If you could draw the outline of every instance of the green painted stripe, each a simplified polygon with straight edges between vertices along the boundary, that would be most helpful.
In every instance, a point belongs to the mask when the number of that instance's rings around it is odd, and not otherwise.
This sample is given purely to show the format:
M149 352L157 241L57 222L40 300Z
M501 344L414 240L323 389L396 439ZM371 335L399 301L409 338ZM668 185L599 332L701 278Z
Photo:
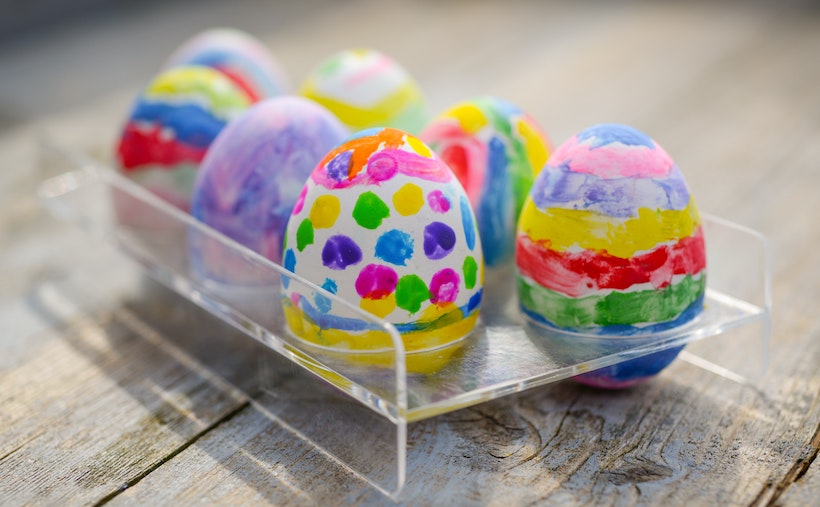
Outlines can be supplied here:
M541 286L518 275L518 291L521 304L527 309L544 317L558 327L573 328L595 326L628 325L663 322L672 320L687 308L705 291L706 277L688 275L675 284L660 290L649 290L630 292L612 292L605 295L594 295L577 298L573 298Z

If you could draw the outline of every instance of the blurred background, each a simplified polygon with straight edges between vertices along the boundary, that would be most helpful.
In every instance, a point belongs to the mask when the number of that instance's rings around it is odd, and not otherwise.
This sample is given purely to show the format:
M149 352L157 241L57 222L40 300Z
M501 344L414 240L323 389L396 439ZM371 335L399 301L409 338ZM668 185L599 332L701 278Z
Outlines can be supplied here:
M52 113L76 107L117 91L135 92L152 77L171 51L191 34L212 26L230 26L246 30L266 42L298 84L312 65L336 51L351 46L370 46L392 55L420 81L434 111L475 93L497 93L531 111L559 141L590 122L617 116L623 121L639 121L643 109L653 108L710 71L703 63L714 62L715 72L760 48L743 48L744 37L778 19L783 25L767 36L775 49L782 31L808 17L817 19L818 3L798 0L720 2L613 2L586 0L575 2L438 0L408 1L341 0L266 1L121 0L0 0L0 130Z

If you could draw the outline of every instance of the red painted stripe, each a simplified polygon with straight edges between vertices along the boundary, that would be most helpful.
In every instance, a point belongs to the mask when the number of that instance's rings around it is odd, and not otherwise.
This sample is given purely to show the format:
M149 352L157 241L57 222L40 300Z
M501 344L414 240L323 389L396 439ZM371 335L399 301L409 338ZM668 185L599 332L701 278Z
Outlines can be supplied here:
M223 67L217 66L216 69L228 78L243 91L252 104L261 100L263 96L253 85L246 76L241 73L241 71L236 71L228 66Z
M152 125L146 129L142 126L138 128L133 122L129 122L125 128L118 149L118 158L125 172L136 170L145 165L154 164L172 169L176 164L187 162L198 164L205 157L206 149L186 145L173 138L169 139L160 134L162 127L158 125Z
M674 244L664 244L646 253L625 259L613 256L604 251L558 252L550 249L548 242L536 243L526 236L519 235L516 250L516 262L521 273L547 288L572 297L579 297L601 289L625 290L635 284L650 283L656 288L663 288L670 284L674 275L691 275L701 272L706 266L705 248L702 227L698 227L693 235L682 239Z

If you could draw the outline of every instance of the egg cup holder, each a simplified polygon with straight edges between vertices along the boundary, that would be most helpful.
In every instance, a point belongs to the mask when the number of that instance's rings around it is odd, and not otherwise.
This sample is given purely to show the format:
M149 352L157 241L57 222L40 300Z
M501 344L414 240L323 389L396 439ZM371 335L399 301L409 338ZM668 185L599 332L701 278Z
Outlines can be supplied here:
M407 424L631 360L685 346L678 359L740 383L753 383L766 367L771 323L770 254L766 239L757 232L709 215L702 216L707 248L708 284L702 316L685 326L638 338L572 335L527 322L517 308L512 269L486 272L485 295L479 325L465 340L437 349L407 354L393 325L301 278L193 219L85 154L46 141L42 148L59 174L44 181L37 190L44 205L55 217L78 225L123 255L114 255L137 272L144 273L262 344L258 367L243 365L248 373L241 383L214 371L233 386L239 385L261 412L316 450L315 458L333 462L392 498L397 498L407 478ZM290 332L282 309L281 288L284 279L306 297L323 296L331 305L367 322L392 345L376 351L340 351L302 341ZM230 266L230 272L246 282L233 285L198 279L190 269L187 252L188 241L206 241ZM139 226L126 226L118 216L122 205L141 218Z

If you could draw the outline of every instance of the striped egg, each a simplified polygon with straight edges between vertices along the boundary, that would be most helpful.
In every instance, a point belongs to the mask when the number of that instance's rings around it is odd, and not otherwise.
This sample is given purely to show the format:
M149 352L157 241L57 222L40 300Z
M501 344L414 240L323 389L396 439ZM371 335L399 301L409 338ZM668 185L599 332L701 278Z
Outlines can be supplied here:
M199 165L212 142L230 120L248 108L250 103L245 94L227 78L213 68L198 66L182 66L162 72L138 96L121 135L116 153L118 169L123 173L167 201L185 211L189 209L192 190ZM120 209L120 216L130 221L138 221L139 217L128 216L128 209Z
M227 77L246 94L251 102L256 102L265 98L287 93L291 90L289 80L282 66L273 55L258 39L243 31L231 28L213 28L198 33L187 40L172 53L165 65L166 68L188 65L199 65L214 68Z
M464 191L447 165L416 137L394 128L364 130L329 152L313 171L296 203L287 226L283 260L284 267L358 307L393 324L402 335L407 352L428 350L450 344L468 335L476 324L482 295L483 257L473 213ZM283 308L290 328L296 336L320 345L347 350L373 350L392 346L390 340L366 320L319 292L285 279Z
M534 322L563 330L587 334L628 337L645 336L688 323L701 313L706 283L706 261L703 231L698 211L681 171L662 147L642 132L621 124L601 124L586 129L571 138L556 150L534 183L519 220L516 243L517 286L521 310ZM632 362L581 376L579 380L605 387L621 387L635 383L656 373L675 358L677 351L653 354Z
M339 117L341 121L353 131L379 127L392 127L416 134L427 120L425 100L417 83L403 67L383 53L370 49L349 49L335 54L322 62L312 70L300 87L299 94L322 104Z
M550 141L532 117L513 104L494 97L483 97L459 103L440 114L427 125L420 136L452 169L465 189L475 212L482 241L485 263L489 269L509 264L513 261L517 220L534 179L545 163L551 149Z

